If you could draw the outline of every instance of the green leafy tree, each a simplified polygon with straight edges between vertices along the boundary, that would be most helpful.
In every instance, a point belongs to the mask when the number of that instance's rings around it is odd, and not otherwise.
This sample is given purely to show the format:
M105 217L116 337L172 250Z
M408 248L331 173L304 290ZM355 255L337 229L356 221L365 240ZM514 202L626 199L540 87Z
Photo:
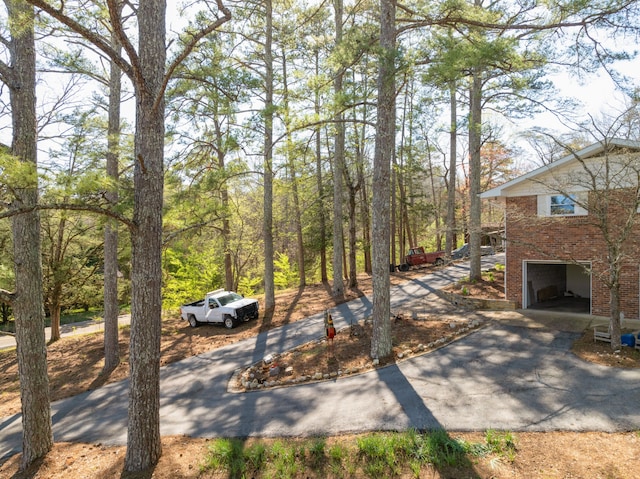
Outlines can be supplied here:
M182 252L168 248L164 254L164 269L163 307L168 309L177 307L187 302L202 297L206 292L219 288L222 281L221 270L223 266L212 248L202 251L194 247Z
M60 340L60 318L62 309L76 303L75 293L80 292L98 272L102 264L102 255L96 258L96 247L103 245L95 240L98 227L96 221L78 212L63 210L56 211L48 210L42 221L44 243L43 248L43 259L45 267L45 301L51 320L51 342ZM42 198L43 202L55 205L68 203L71 196L108 188L108 183L97 168L97 159L103 154L95 135L101 135L104 130L99 122L93 120L98 117L93 109L83 112L76 110L64 118L66 122L75 126L72 132L61 146L62 153L51 151L53 164L64 165L49 182L46 194Z
M234 289L238 281L231 245L235 238L232 229L232 184L247 181L251 174L246 163L240 159L240 147L241 127L237 123L239 108L249 100L248 91L256 87L256 78L238 65L237 59L228 57L223 51L233 49L233 36L215 35L202 43L183 66L178 74L179 79L170 90L169 110L175 120L174 137L185 146L179 150L171 167L175 172L175 194L171 194L169 207L178 206L164 216L166 237L173 239L180 236L182 232L191 234L195 231L210 231L222 237L226 289Z
M285 289L294 286L299 280L297 273L292 267L288 255L279 252L274 263L275 269L274 277L275 285L281 289Z

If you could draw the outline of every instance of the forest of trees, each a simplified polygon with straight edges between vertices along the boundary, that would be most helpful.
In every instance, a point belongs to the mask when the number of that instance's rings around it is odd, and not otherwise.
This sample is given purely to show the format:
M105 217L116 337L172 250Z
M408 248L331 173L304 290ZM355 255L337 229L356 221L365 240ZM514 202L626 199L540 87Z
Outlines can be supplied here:
M502 212L482 208L478 193L521 174L527 167L524 153L503 130L540 112L551 112L576 130L562 139L579 145L578 124L595 118L574 118L575 105L556 91L548 76L561 71L576 77L603 68L630 95L624 135L638 137L632 85L614 71L615 62L633 57L623 46L636 43L638 8L637 1L491 1L475 0L392 2L217 1L107 0L3 0L0 67L3 145L0 155L0 184L2 188L0 282L4 304L10 304L15 318L23 404L24 466L46 453L52 442L46 383L46 351L42 332L45 312L56 326L63 310L103 309L105 320L105 369L116 365L118 305L132 305L130 422L126 470L143 470L159 458L158 357L161 313L220 286L249 295L263 295L267 314L275 305L275 290L329 281L338 299L347 287L357 287L357 274L373 273L375 337L371 355L387 354L389 264L397 264L411 245L450 251L463 242L471 243L471 276L479 276L482 226L501 224ZM530 131L528 137L545 162L558 152Z

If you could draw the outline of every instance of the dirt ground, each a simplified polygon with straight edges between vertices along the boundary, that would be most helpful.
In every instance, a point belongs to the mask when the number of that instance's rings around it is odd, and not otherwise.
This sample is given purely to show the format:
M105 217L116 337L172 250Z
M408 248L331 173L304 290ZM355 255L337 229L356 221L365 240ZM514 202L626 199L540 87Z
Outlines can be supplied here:
M513 462L494 457L479 459L466 471L429 470L419 477L450 478L474 477L487 478L624 478L638 477L632 466L640 457L640 434L636 431L612 434L587 432L516 433L518 452ZM334 305L329 285L311 285L304 288L277 293L277 308L271 318L260 318L230 330L215 326L190 327L175 314L163 318L162 343L162 364L166 364L222 346L322 311ZM102 336L98 334L64 339L48 346L48 357L52 400L62 399L126 377L128 373L128 328L121 330L121 365L108 375L102 374ZM258 382L275 381L278 376L285 381L318 373L310 364L318 364L318 356L326 367L320 374L351 374L373 367L369 357L370 324L362 323L339 332L330 351L327 342L320 341L276 359L280 374L271 376L271 366L248 372L244 379L258 379L259 374L264 374ZM0 477L77 478L120 478L125 452L125 447L108 447L98 444L56 443L53 449L36 469L22 476L18 475L19 454L0 464ZM452 325L433 316L409 311L399 312L392 324L394 355L392 361L402 360L411 355L422 354L481 325L460 324ZM202 474L198 468L206 453L207 440L184 437L163 437L163 457L154 470L140 477L152 477L160 479L226 477L210 473ZM574 345L574 353L586 360L614 367L640 367L640 354L626 347L618 354L613 354L607 344L594 344L591 331L587 331ZM0 353L0 418L19 412L20 406L15 351ZM503 298L503 277L501 271L493 271L491 280L464 284L466 294L477 297ZM371 292L371 279L362 274L357 289L348 290L345 301ZM411 278L428 274L430 267L422 270L392 274L392 284L399 284ZM452 436L478 441L483 437L481 433L449 432ZM353 442L353 437L336 437L329 440ZM237 387L243 389L242 377L238 377ZM306 473L298 477L316 477Z
M247 368L232 379L232 388L238 392L259 388L278 387L357 374L379 367L383 367L438 348L482 325L474 321L444 321L436 315L415 314L409 311L396 314L391 322L392 348L393 354L375 363L370 359L370 350L372 334L372 322L367 320L338 331L334 339L323 337L282 354L271 357Z

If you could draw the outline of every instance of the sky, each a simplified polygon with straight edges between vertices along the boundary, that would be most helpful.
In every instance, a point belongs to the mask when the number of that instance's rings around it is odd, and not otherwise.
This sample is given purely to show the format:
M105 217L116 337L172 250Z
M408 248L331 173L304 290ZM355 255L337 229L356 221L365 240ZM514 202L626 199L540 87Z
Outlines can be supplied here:
M561 96L577 100L581 106L573 112L577 121L582 122L588 121L590 116L597 120L604 118L615 118L627 109L629 104L629 97L617 88L612 78L603 70L586 74L581 80L574 78L568 74L558 74L548 77L553 81ZM524 155L529 155L523 161L532 168L541 166L540 159L522 136L534 129L543 129L555 135L570 134L575 131L576 127L573 123L561 120L551 113L539 113L527 119L519 119L512 122L505 122L504 125L507 136L506 140L520 148ZM640 88L640 57L632 60L616 63L615 67L617 71L625 75L632 84Z
M626 102L624 95L616 91L612 81L604 72L594 72L581 81L577 80L566 75L557 75L551 78L558 87L561 95L576 98L585 106L577 113L580 118L587 119L589 114L597 118L605 114L618 114L624 110ZM519 120L506 125L508 136L507 141L514 142L523 147L527 152L527 148L519 136L521 132L541 127L549 128L556 132L568 132L569 128L552 115L548 114L539 114L528 120ZM167 29L174 32L181 30L185 24L184 20L179 18L177 6L183 0L167 0ZM616 66L618 70L632 78L640 86L640 58L625 62L619 62ZM10 143L10 130L5 128L0 131L0 141ZM46 153L42 148L40 153Z

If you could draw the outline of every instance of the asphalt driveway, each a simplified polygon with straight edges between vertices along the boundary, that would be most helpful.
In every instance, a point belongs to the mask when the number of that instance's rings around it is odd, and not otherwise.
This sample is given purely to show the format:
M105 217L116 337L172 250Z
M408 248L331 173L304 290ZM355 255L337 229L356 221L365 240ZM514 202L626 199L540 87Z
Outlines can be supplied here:
M237 436L291 436L330 435L378 430L445 428L451 430L507 429L512 431L581 430L619 431L640 429L640 370L621 370L584 363L568 351L572 342L590 319L584 318L568 328L548 327L517 312L505 313L465 313L466 318L477 317L486 321L484 327L437 351L368 373L332 381L246 393L228 393L227 384L234 371L261 359L267 354L286 350L319 336L323 330L322 315L317 315L230 346L163 367L161 373L161 434L166 435L182 434L196 437ZM55 441L126 444L127 380L55 403L52 407ZM426 309L442 304L431 291L467 273L464 266L455 266L394 289L392 310L415 300ZM0 459L21 449L21 427L19 415L0 419ZM339 328L370 314L370 299L361 298L331 310ZM547 317L551 325L556 318Z

